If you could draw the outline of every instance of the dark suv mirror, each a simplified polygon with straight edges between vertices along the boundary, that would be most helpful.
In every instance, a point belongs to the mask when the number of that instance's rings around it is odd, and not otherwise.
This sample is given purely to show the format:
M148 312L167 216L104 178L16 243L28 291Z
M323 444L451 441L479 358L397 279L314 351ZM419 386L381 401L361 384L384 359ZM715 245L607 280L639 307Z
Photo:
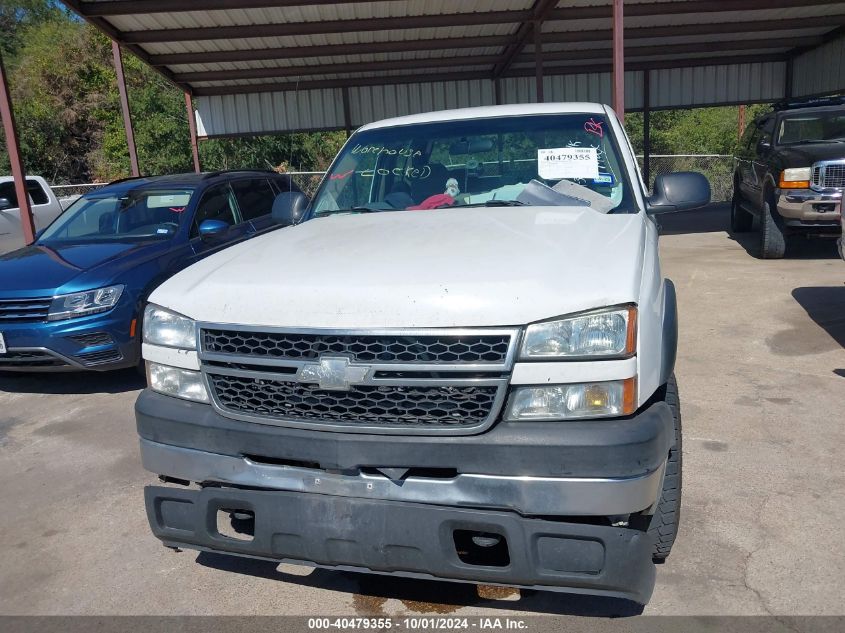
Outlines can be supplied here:
M709 204L711 196L711 190L709 182L702 174L695 172L676 172L657 176L654 185L653 194L647 201L647 212L653 214L668 213L699 208Z
M281 193L275 198L272 209L272 219L278 224L282 226L289 226L294 225L300 222L306 211L309 204L309 199L301 192L295 191Z
M213 241L222 237L227 233L230 227L226 222L220 220L208 219L201 223L198 230L200 239L206 242Z
M7 198L0 198L0 211L2 211L8 209L12 207L11 201Z
M761 139L757 144L757 153L762 154L768 152L771 148L771 143L765 139Z

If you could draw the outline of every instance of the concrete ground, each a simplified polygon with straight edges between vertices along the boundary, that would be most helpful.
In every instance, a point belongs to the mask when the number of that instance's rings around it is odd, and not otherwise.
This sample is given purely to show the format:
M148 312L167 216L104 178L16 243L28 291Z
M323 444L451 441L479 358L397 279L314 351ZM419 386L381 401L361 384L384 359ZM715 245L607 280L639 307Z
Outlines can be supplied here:
M845 516L845 262L839 260L832 241L801 243L790 260L760 261L752 256L754 236L736 241L724 231L728 221L724 207L666 218L661 244L665 273L677 284L682 322L678 367L685 427L682 530L671 558L658 569L657 587L646 614L845 614L845 542L842 538ZM546 593L354 575L253 562L165 549L148 531L141 488L154 479L140 467L132 409L141 381L131 373L0 378L0 614L398 614L409 613L626 615L638 611L627 603Z

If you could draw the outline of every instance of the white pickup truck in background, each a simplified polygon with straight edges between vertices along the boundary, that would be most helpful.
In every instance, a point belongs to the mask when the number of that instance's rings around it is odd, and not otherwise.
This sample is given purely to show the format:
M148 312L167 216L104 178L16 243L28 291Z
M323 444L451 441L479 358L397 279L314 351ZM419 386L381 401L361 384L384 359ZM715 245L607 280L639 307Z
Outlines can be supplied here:
M369 124L352 134L310 203L302 193L281 193L274 202L273 217L285 228L222 251L172 277L152 293L142 327L149 385L135 405L143 464L165 483L145 488L151 530L167 545L361 571L567 591L649 601L656 577L653 562L667 558L677 532L681 489L681 416L674 372L677 326L674 286L661 275L654 214L703 207L710 199L710 185L701 174L686 172L660 175L651 194L645 191L629 141L612 110L601 104L546 104L439 111Z
M0 176L0 255L24 247L24 238L14 180L11 176ZM36 231L44 229L58 217L68 203L63 204L57 198L44 178L39 176L27 176L26 180Z

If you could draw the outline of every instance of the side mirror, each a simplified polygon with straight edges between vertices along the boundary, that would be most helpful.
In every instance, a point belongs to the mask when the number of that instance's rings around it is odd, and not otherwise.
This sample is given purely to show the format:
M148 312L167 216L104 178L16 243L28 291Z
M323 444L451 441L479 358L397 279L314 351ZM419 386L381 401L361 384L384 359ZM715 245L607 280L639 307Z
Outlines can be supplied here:
M675 172L667 174L659 175L655 180L653 194L647 201L647 213L652 214L660 214L695 209L709 204L711 196L711 190L709 182L702 174L695 172Z
M3 211L12 207L11 201L7 198L0 198L0 211Z
M771 148L771 142L764 140L760 140L757 145L757 153L760 154L768 152Z
M199 227L199 236L202 241L207 242L213 241L222 237L227 233L230 227L226 222L219 220L207 219L202 222Z
M309 204L309 199L301 192L295 191L281 193L275 198L272 209L272 219L278 224L282 226L289 226L294 225L300 222L306 211Z

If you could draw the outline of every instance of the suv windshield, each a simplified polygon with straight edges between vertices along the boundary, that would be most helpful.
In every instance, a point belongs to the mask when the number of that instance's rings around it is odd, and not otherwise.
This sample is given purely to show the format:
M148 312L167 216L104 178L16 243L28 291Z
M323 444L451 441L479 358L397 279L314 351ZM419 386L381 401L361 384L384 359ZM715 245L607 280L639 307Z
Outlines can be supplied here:
M822 142L845 141L845 110L805 113L785 116L781 119L777 136L777 144L782 145L810 142Z
M344 212L393 211L483 206L557 205L589 207L601 212L636 212L630 185L608 121L598 114L560 114L474 119L381 128L356 133L344 147L318 191L312 207L315 216Z
M161 239L170 239L175 235L193 193L191 188L160 190L137 190L108 195L94 193L84 196L71 205L57 220L46 229L39 239L38 243L55 242L92 242Z

